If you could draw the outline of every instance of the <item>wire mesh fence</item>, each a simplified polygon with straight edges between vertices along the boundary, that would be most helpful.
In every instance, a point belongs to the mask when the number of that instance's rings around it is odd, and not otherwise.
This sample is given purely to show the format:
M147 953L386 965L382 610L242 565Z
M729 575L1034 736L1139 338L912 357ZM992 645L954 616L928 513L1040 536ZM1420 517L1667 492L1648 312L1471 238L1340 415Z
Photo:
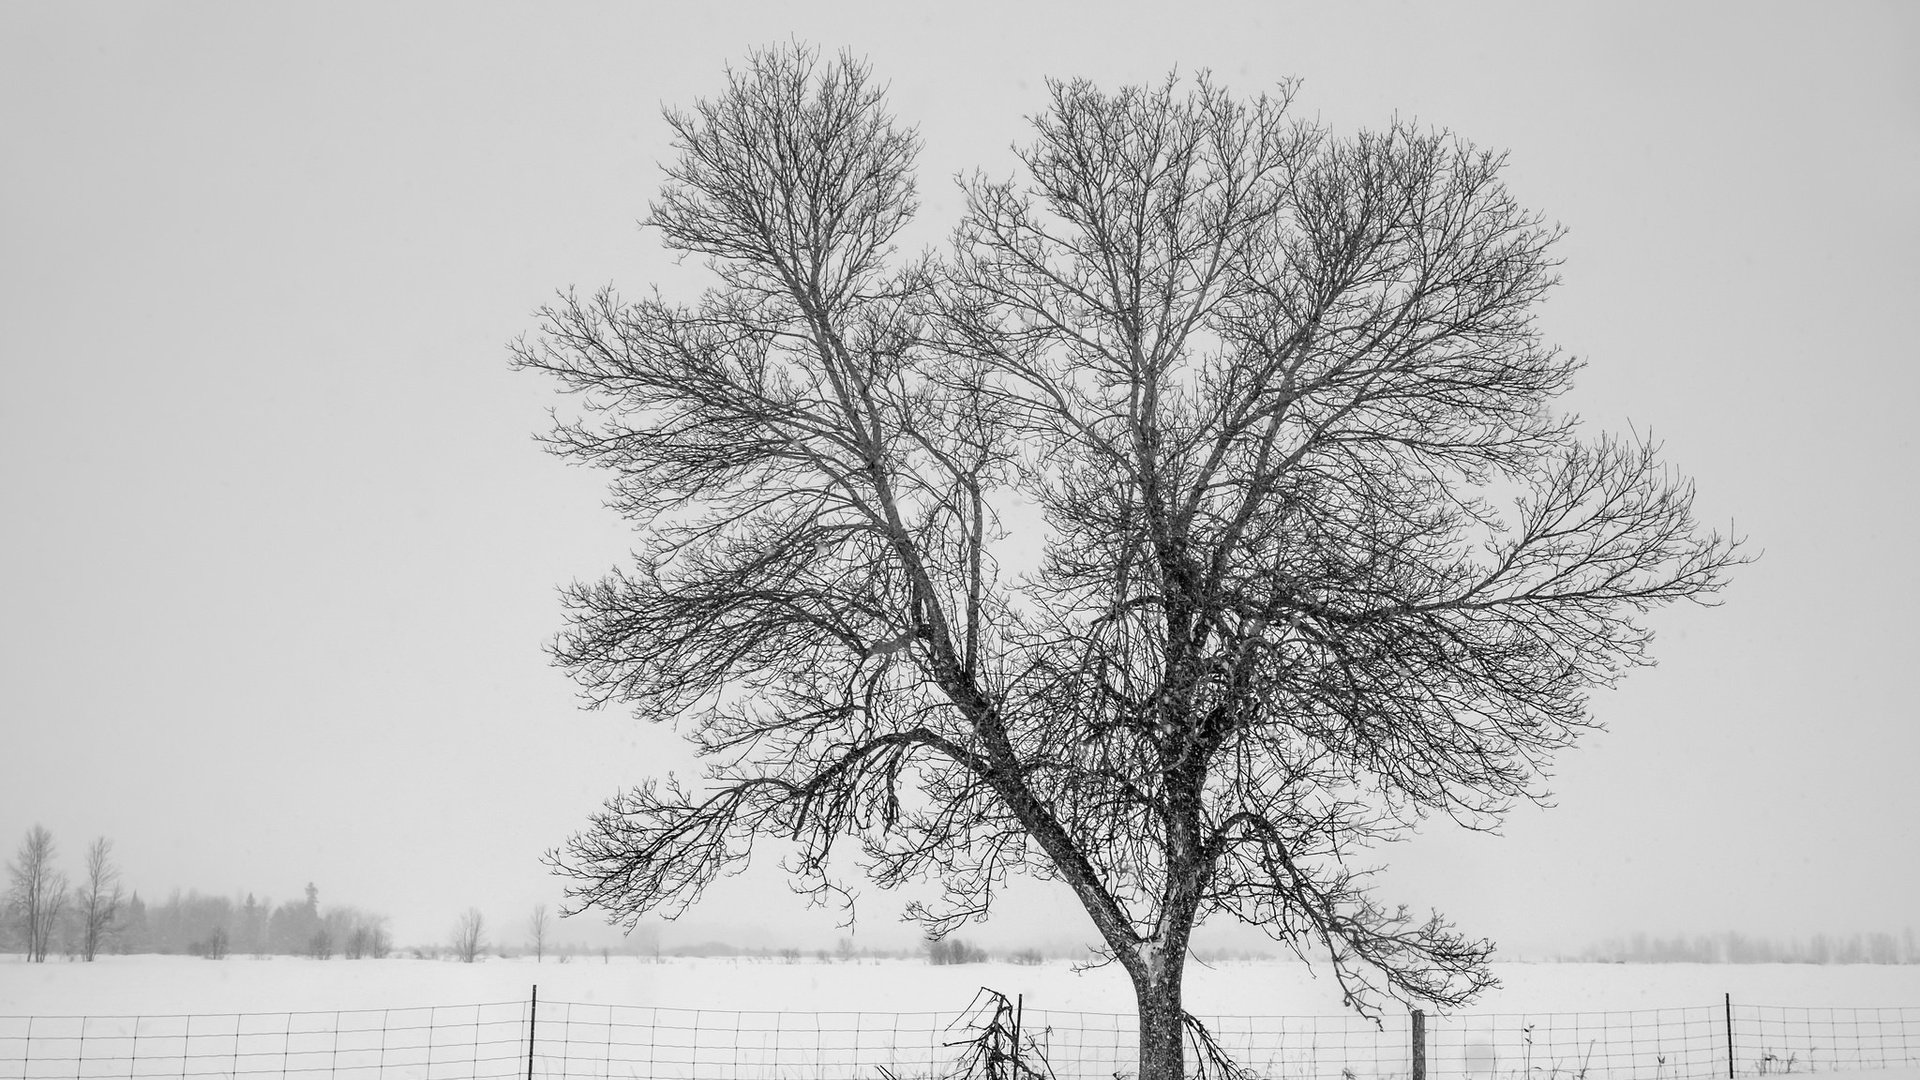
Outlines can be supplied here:
M1763 1005L1735 1006L1731 1010L1735 1064L1741 1075L1759 1075L1868 1069L1920 1064L1920 1008L1812 1008Z
M944 1044L952 1014L928 1013L735 1011L542 1002L532 1073L536 1080L615 1080L622 1077L724 1079L876 1076L883 1065L900 1077L935 1075L950 1056Z
M1293 1080L1376 1080L1392 1080L1411 1076L1409 1018L1403 1014L1383 1017L1380 1025L1351 1014L1322 1016L1207 1016L1199 1018L1222 1051L1234 1062L1258 1077ZM1138 1025L1134 1015L1028 1010L1024 1021L1043 1056L1059 1079L1128 1077L1137 1073ZM1198 1060L1192 1046L1188 1058Z
M740 1011L537 1001L521 1001L411 1009L167 1016L0 1017L0 1080L186 1080L335 1077L356 1080L820 1080L846 1078L925 1080L958 1075L984 1024L977 1009L962 1012ZM1539 1014L1463 1014L1444 1018L1389 1014L1378 1023L1356 1016L1202 1016L1217 1045L1250 1076L1278 1080L1696 1080L1920 1065L1920 1008L1843 1009L1722 1004L1690 1008ZM1022 1064L1063 1080L1108 1080L1137 1074L1137 1025L1133 1015L1024 1009L1018 1019Z
M388 1010L147 1016L64 1016L0 1017L0 1080L236 1080L243 1078L381 1077L385 1080L502 1080L525 1075L530 1005L528 1001Z
M699 1010L568 1003L540 1004L533 1077L578 1080L617 1080L634 1077L668 1080L787 1080L798 1077L880 1077L882 1069L901 1079L952 1076L976 1030L969 1016L950 1013L804 1012ZM1408 1077L1407 1018L1390 1019L1383 1029L1356 1017L1232 1017L1203 1019L1220 1046L1237 1062L1263 1078ZM1033 1009L1022 1011L1021 1042L1036 1069L1043 1063L1058 1079L1127 1077L1136 1073L1137 1027L1134 1015Z
M1429 1073L1475 1080L1674 1080L1728 1076L1724 1008L1717 1006L1601 1012L1522 1014L1465 1014L1427 1022Z

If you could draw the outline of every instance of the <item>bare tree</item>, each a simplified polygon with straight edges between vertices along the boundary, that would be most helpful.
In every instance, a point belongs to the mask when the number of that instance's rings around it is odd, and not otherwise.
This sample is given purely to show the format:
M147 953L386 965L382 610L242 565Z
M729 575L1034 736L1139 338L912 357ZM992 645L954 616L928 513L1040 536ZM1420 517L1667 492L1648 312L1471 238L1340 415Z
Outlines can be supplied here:
M347 959L382 958L390 951L390 941L385 927L386 917L348 906L337 906L329 909L323 921L332 939L339 944L343 958Z
M9 905L21 929L26 946L26 955L29 962L45 962L55 926L59 923L67 894L67 880L53 865L57 850L50 831L36 824L27 833L14 861L8 864L10 884Z
M543 961L544 951L551 924L547 905L539 904L533 908L528 922L529 943L535 955L537 963Z
M452 947L456 958L463 963L474 963L488 946L484 936L484 918L477 908L470 908L459 917L453 934Z
M1066 883L1136 987L1142 1080L1184 1075L1182 977L1192 929L1208 916L1235 916L1331 968L1347 1003L1372 1011L1383 995L1457 1005L1491 984L1488 943L1374 898L1359 858L1434 814L1486 829L1516 802L1544 797L1543 769L1593 723L1586 695L1648 659L1644 611L1679 599L1710 600L1741 556L1736 542L1694 525L1691 489L1643 438L1583 438L1552 406L1577 366L1540 340L1533 312L1553 281L1555 230L1518 206L1500 183L1501 157L1407 126L1343 137L1288 117L1289 93L1238 100L1207 82L1104 93L1085 83L1055 83L1016 182L966 181L966 210L946 259L896 257L892 244L915 210L916 136L891 120L864 64L793 47L755 55L718 97L668 115L677 156L647 221L670 250L706 258L716 284L696 305L566 294L516 348L516 366L551 373L585 408L547 436L555 453L612 470L612 507L642 528L636 566L567 590L570 623L553 648L595 706L618 701L652 722L680 721L710 763L703 784L649 781L614 799L550 861L570 877L569 910L598 906L631 928L645 913L679 914L767 834L792 838L794 887L821 899L845 895L831 857L844 839L880 885L937 875L944 899L912 910L935 937L986 913L1005 874L1022 869Z
M92 962L110 935L115 931L122 899L119 870L110 860L112 843L102 835L89 847L86 862L86 879L75 895L76 910L79 920L81 955L85 961Z

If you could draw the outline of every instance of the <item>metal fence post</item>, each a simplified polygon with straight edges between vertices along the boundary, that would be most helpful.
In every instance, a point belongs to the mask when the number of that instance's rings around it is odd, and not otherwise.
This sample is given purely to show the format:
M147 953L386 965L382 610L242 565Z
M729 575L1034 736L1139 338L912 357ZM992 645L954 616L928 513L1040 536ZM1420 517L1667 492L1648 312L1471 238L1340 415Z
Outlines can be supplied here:
M1020 1044L1024 995L1019 993L1016 997L1016 1004L1014 1015L1012 1049L1012 1080L1018 1080L1020 1073Z
M1727 1041L1727 1077L1732 1080L1735 1074L1735 1052L1730 991L1724 995L1726 1037Z
M1416 1008L1411 1012L1411 1064L1412 1080L1426 1080L1426 1056L1425 1015L1423 1011Z
M537 1029L537 1009L538 1001L537 984L533 984L532 989L529 1017L527 1073L527 1080L533 1080L534 1064L534 1048Z

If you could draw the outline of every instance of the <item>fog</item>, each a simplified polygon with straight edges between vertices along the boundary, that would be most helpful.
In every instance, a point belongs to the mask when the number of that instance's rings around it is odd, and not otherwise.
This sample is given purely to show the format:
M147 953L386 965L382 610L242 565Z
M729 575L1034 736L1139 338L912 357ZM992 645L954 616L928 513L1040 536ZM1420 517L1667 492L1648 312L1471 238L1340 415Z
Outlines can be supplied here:
M396 942L441 942L469 906L513 939L535 905L562 902L540 859L621 786L693 764L673 731L641 729L616 711L585 712L541 645L561 625L556 587L620 563L632 537L602 506L601 477L559 467L531 442L555 399L543 381L507 371L506 347L558 287L689 290L699 279L636 229L668 153L658 107L712 93L749 47L796 37L867 56L925 142L920 241L938 243L959 205L945 179L964 168L1003 174L1048 76L1087 76L1109 86L1209 68L1237 92L1303 76L1298 107L1341 129L1407 115L1509 151L1516 196L1567 227L1562 285L1540 312L1547 335L1589 362L1568 403L1598 429L1650 431L1698 485L1701 518L1748 535L1763 557L1737 575L1722 607L1656 615L1658 666L1593 699L1609 728L1558 761L1553 809L1520 809L1499 837L1445 829L1378 852L1386 899L1439 909L1518 955L1574 954L1611 939L1738 933L1783 940L1905 930L1920 876L1911 856L1920 740L1907 683L1916 646L1912 405L1919 383L1906 324L1920 285L1920 14L1908 7L1451 6L1437 9L1224 4L1171 24L1164 7L980 5L923 15L881 5L569 8L9 5L0 27L0 609L0 851L38 822L54 832L68 877L95 836L111 837L126 886L153 904L178 890L283 903L304 894L384 916ZM661 938L829 948L850 931L782 891L772 852ZM1070 903L1033 885L970 935L992 943L1091 941L1091 927ZM864 889L852 934L879 947L912 947L899 898ZM555 929L559 940L618 941L589 916Z

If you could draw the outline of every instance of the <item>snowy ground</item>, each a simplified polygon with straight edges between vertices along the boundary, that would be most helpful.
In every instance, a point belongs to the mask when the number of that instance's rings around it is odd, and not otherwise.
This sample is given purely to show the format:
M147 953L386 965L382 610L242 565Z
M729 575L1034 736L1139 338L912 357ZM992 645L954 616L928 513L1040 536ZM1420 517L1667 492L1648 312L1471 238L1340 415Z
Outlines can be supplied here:
M59 961L29 966L16 955L0 955L0 1015L113 1015L390 1008L523 1000L538 983L542 1000L732 1010L952 1011L963 1007L981 985L1024 997L1028 1007L1097 1012L1131 1012L1132 997L1125 975L1115 967L1079 972L1062 962L1025 966L998 963L937 967L911 961L829 963L747 959L691 959L577 958L568 963L492 958L473 965L414 959L316 961L285 957L212 961L176 956L113 956L88 964ZM1694 965L1541 964L1503 964L1496 968L1503 985L1466 1012L1473 1014L1591 1012L1718 1006L1729 993L1736 1004L1864 1008L1920 1006L1920 966ZM1332 978L1294 963L1237 962L1189 968L1187 999L1191 1012L1220 1015L1330 1015L1343 1011Z
M1062 1077L1104 1078L1131 1071L1133 1002L1117 968L1077 971L1067 964L929 966L918 962L578 959L566 964L494 959L473 965L421 960L198 959L142 956L32 965L0 957L0 1077L239 1077L309 1072L403 1080L539 1077L696 1077L728 1080L876 1074L881 1063L900 1076L936 1076L951 1062L954 1019L985 985L1023 1002L1026 1033L1042 1038ZM1873 1070L1876 1080L1920 1080L1920 967L1509 964L1497 969L1504 985L1471 1010L1427 1020L1428 1075L1439 1080L1713 1080L1727 1069L1726 994L1733 998L1736 1066L1742 1075ZM1412 1019L1403 1010L1388 1010L1377 1027L1342 1013L1334 984L1294 963L1231 963L1190 968L1187 1000L1237 1060L1286 1080L1407 1080ZM531 1067L524 1035L533 1025L536 983L540 1033Z

